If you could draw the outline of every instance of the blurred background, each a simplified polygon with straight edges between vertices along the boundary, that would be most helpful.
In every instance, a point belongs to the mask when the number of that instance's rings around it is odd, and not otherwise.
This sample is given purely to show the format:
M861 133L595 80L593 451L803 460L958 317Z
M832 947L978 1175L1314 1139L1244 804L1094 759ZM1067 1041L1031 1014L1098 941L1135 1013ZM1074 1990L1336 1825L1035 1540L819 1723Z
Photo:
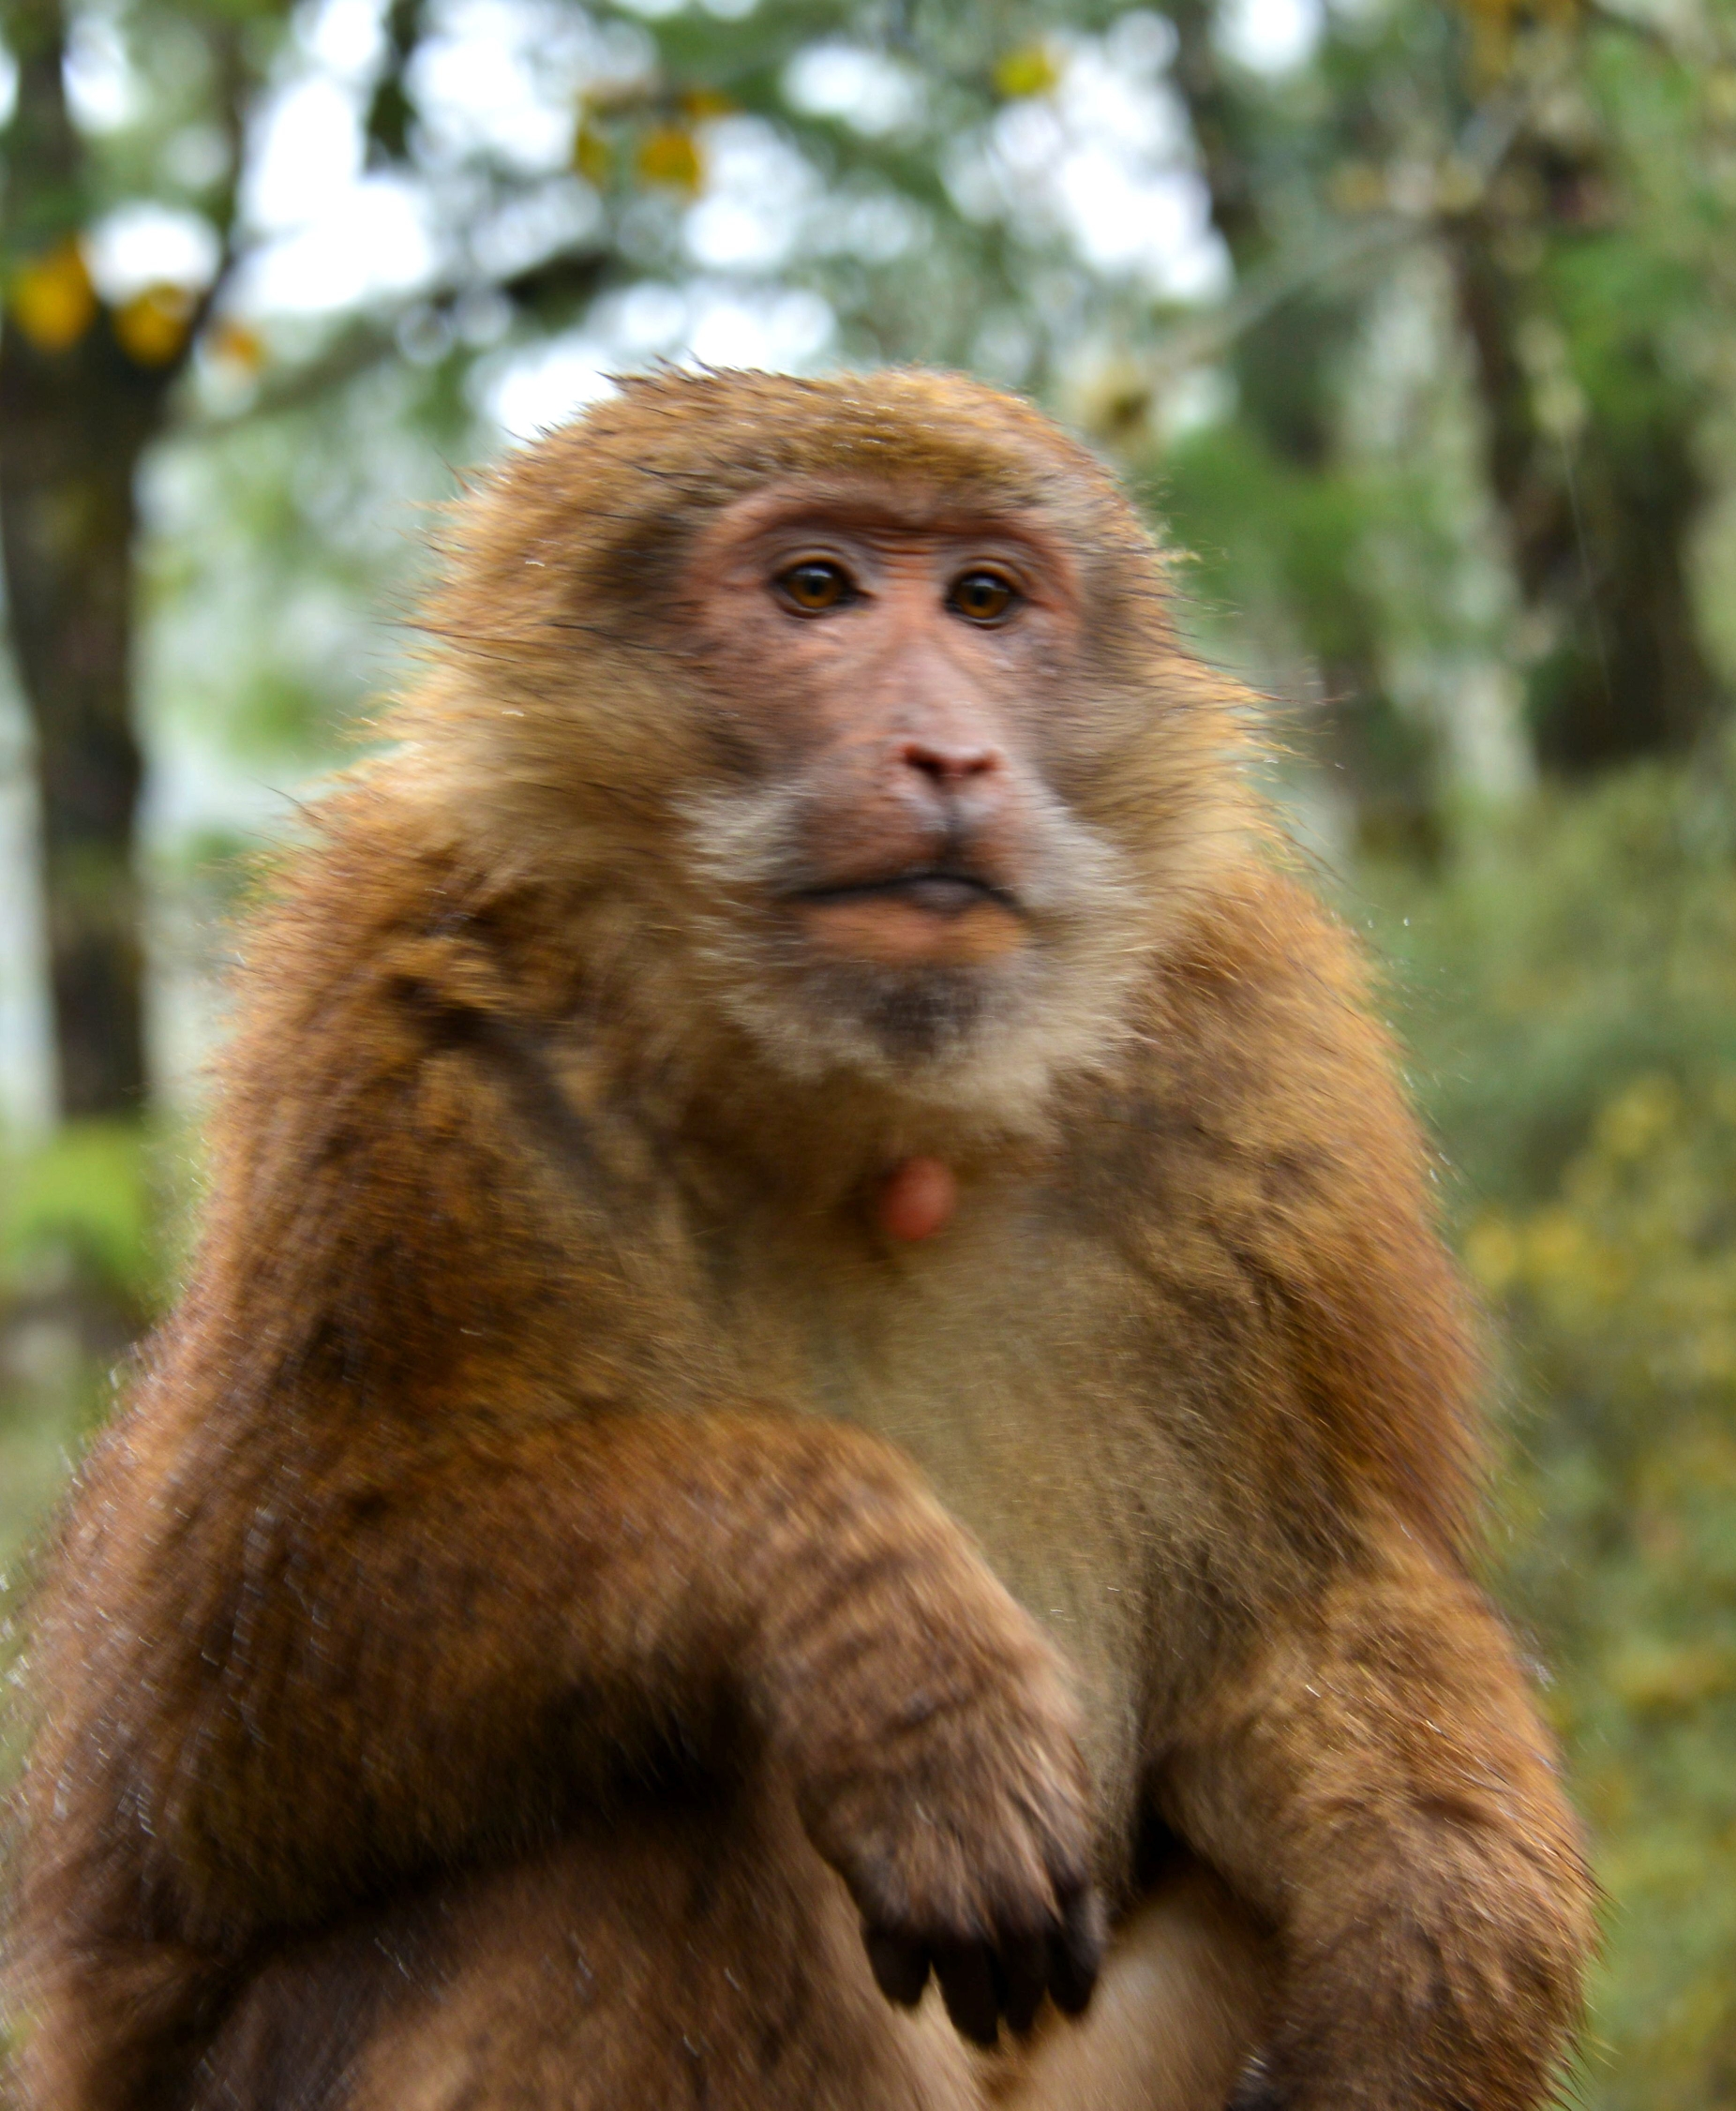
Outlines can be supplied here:
M1099 446L1180 548L1191 635L1276 701L1286 742L1281 791L1326 887L1387 963L1385 1000L1441 1145L1443 1205L1494 1318L1501 1471L1486 1560L1565 1739L1609 1908L1579 2098L1608 2111L1736 2106L1736 10L1728 0L1170 0L1166 7L958 0L0 0L0 527L8 647L0 681L0 1563L11 1580L130 1342L172 1291L197 1189L201 1060L221 1025L225 922L247 872L408 662L425 512L480 460L605 393L609 371L660 358L801 368L910 358L955 363L1036 395Z

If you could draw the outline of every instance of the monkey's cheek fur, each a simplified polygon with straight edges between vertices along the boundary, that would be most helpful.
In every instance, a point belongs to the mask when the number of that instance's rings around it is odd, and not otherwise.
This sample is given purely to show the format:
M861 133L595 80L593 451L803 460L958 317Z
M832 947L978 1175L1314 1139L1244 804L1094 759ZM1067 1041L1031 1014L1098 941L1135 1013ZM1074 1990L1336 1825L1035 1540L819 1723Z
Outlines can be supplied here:
M1014 911L997 903L980 903L961 911L938 912L899 900L869 898L809 904L801 911L801 925L805 939L825 952L887 966L967 966L995 961L1023 951L1029 943L1029 928Z

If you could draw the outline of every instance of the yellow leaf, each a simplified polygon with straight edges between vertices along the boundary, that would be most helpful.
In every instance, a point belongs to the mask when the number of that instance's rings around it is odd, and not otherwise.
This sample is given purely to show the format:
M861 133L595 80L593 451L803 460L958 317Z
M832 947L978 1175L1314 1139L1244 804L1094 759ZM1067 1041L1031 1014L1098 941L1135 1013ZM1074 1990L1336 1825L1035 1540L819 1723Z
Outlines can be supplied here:
M1504 75L1511 63L1516 30L1522 22L1541 22L1557 30L1572 29L1579 15L1580 0L1458 0L1471 26L1473 71L1488 82Z
M16 273L7 302L16 323L37 350L53 354L68 349L85 334L97 316L97 303L80 244L73 238L26 262Z
M1572 1279L1584 1268L1588 1244L1585 1229L1567 1210L1557 1205L1535 1212L1528 1223L1525 1259L1529 1275L1545 1279Z
M591 123L583 122L576 132L572 158L574 169L592 185L601 187L607 181L613 157L608 142Z
M166 282L150 287L119 307L113 315L113 331L125 352L141 366L164 366L174 360L185 345L194 311L194 296L186 289Z
M1500 1216L1489 1215L1480 1220L1467 1235L1464 1246L1465 1260L1474 1277L1481 1286L1494 1295L1505 1291L1521 1270L1523 1258L1519 1243L1510 1224Z
M681 127L661 127L648 132L640 143L636 159L637 173L647 182L661 184L688 192L697 191L702 175L698 150L690 131Z
M1672 1081L1661 1075L1648 1075L1635 1082L1599 1115L1595 1135L1601 1150L1619 1160L1639 1160L1654 1151L1678 1125L1682 1112L1681 1096Z
M1434 203L1438 211L1452 214L1466 213L1480 201L1485 187L1484 179L1474 166L1459 156L1448 155L1441 162L1435 171Z
M1505 74L1511 58L1515 0L1459 0L1463 11L1469 19L1472 35L1472 72L1480 82L1492 82Z
M992 76L994 88L1002 97L1012 98L1040 96L1054 89L1060 78L1059 69L1048 47L1041 43L1031 43L1007 52L995 62Z
M1631 1645L1612 1668L1611 1684L1618 1694L1631 1708L1649 1713L1670 1713L1687 1710L1729 1692L1736 1684L1736 1663L1728 1651L1715 1645L1671 1646L1640 1642Z
M223 318L217 324L207 339L212 354L249 372L258 372L266 361L263 342L256 332L232 318Z

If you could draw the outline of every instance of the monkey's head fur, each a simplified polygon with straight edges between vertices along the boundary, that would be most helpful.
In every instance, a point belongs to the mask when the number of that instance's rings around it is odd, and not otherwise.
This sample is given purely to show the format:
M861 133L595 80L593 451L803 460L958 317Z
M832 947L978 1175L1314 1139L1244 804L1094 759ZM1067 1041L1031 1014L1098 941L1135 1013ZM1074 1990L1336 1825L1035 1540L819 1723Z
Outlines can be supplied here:
M726 1033L769 1075L995 1128L1031 1121L1058 1078L1115 1046L1137 982L1254 825L1235 764L1244 699L1177 644L1160 553L1102 467L1026 404L957 376L894 370L823 380L674 371L625 382L616 397L504 463L456 508L427 628L438 642L430 676L398 711L399 781L440 807L452 830L486 836L486 868L563 889L590 971L638 990L643 1028L668 1047Z

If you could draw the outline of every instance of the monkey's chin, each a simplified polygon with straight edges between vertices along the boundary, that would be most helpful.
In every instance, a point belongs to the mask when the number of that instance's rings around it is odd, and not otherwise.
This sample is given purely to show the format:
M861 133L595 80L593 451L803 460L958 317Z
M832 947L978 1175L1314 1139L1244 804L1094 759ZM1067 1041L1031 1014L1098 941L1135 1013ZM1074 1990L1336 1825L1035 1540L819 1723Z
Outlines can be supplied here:
M801 919L804 937L818 952L845 961L855 960L889 968L971 967L1019 953L1028 943L1028 930L1015 911L997 902L980 901L962 909L935 910L903 899L867 894L804 904Z
M792 1084L830 1092L848 1078L908 1113L944 1114L954 1130L998 1133L1041 1126L1055 1075L1102 1057L1119 1038L1126 979L1115 961L1066 958L1033 941L978 963L918 961L890 964L817 944L803 944L798 953L748 956L737 951L718 993L726 1008L778 1071Z

